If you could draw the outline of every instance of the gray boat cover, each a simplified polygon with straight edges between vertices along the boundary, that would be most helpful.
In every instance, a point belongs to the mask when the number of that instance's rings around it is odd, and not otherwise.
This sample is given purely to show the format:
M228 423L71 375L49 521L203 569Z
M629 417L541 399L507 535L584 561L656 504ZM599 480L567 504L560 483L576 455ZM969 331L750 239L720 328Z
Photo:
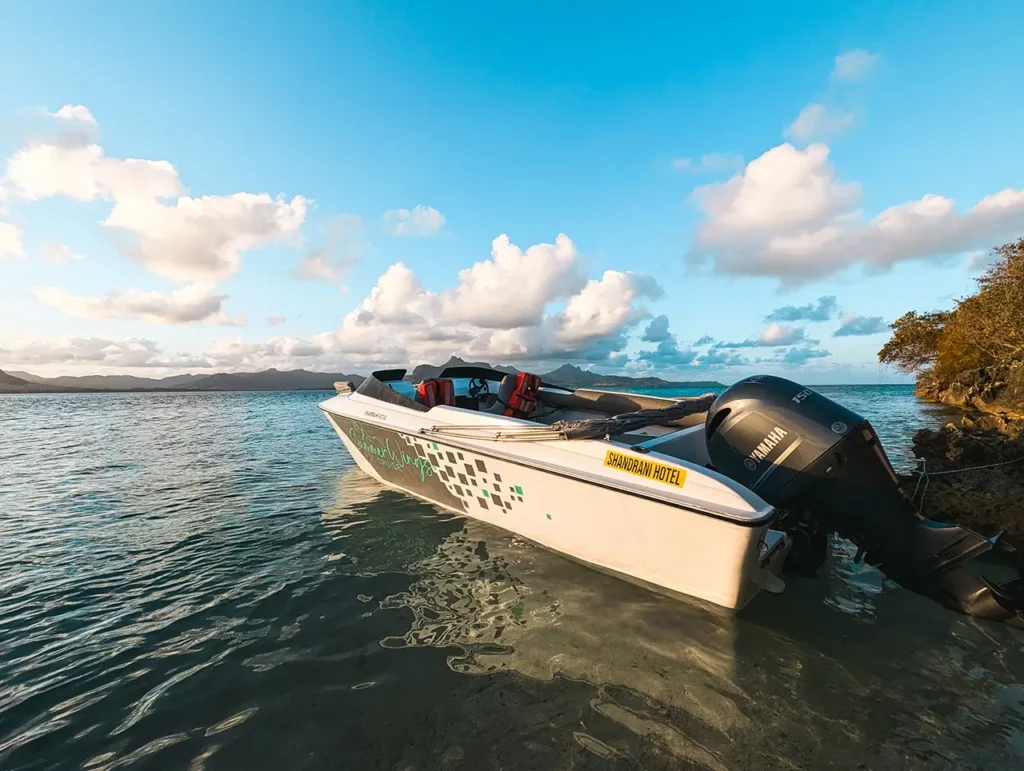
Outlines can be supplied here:
M684 398L665 408L641 410L609 417L575 421L561 421L551 424L550 429L560 433L568 440L597 439L629 432L653 425L670 425L690 415L708 411L717 396L713 393L707 393L700 396Z

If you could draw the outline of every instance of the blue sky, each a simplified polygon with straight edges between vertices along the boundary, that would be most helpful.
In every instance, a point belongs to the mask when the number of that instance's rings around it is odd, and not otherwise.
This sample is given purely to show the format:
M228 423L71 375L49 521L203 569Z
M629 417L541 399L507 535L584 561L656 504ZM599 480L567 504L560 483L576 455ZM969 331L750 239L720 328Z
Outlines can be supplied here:
M460 355L544 369L567 360L601 369L730 381L755 371L779 372L806 382L891 382L900 378L875 362L886 324L910 309L946 307L969 290L988 249L1024 232L1024 154L1020 152L1022 63L1006 33L1024 23L1024 7L1016 3L916 3L652 4L628 12L619 4L447 5L346 3L182 3L167 7L38 2L5 8L0 26L0 156L0 368L41 374L115 372L159 375L173 372L296 367L345 372ZM505 233L509 241L492 255L492 242ZM788 305L817 311L774 313Z

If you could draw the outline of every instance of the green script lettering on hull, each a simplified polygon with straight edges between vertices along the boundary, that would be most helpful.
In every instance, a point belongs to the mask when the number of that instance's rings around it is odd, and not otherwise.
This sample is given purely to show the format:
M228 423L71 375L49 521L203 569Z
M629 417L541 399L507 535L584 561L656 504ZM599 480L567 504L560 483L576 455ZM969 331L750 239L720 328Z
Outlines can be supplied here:
M353 454L363 459L381 479L388 483L459 512L466 512L467 501L450 490L440 475L441 470L434 461L442 452L435 443L380 426L370 424L328 412L328 417L349 444Z
M411 467L417 469L421 481L425 481L429 476L433 476L436 470L430 463L422 458L410 455L406 452L392 445L391 438L383 438L367 433L363 427L354 422L347 432L349 436L361 452L374 462L387 468L398 471Z

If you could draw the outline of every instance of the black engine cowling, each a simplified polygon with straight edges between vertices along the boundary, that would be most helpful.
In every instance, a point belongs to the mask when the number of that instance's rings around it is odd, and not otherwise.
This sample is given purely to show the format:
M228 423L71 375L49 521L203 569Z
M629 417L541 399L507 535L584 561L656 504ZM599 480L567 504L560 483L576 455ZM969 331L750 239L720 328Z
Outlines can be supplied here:
M716 469L746 486L770 504L791 513L789 526L807 522L807 512L816 526L854 541L867 561L901 584L963 613L1004 620L1022 610L1020 579L1000 587L965 571L961 563L992 548L994 541L961 527L934 522L919 515L898 486L898 480L871 424L859 415L808 388L777 376L756 376L738 382L720 395L709 410L705 425L708 453Z

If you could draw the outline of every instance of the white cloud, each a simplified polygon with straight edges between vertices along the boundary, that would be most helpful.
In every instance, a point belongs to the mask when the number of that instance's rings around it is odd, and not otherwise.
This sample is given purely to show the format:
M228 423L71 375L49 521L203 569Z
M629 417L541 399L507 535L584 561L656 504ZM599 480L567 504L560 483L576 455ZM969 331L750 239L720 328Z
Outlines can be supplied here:
M662 314L652 319L646 328L641 338L644 342L663 342L667 340L672 336L669 330L669 321L666 315Z
M704 215L689 259L694 263L710 259L718 272L736 275L775 276L790 284L826 276L857 263L872 271L886 270L899 261L948 255L988 246L1016 236L1024 227L1024 191L1008 189L986 197L964 213L956 212L953 200L931 193L918 200L890 207L868 221L857 208L860 186L839 182L828 159L829 149L817 143L801 151L785 143L752 160L743 172L726 182L697 188L693 197Z
M743 156L733 153L710 153L704 155L698 160L688 157L675 158L672 162L672 168L678 171L694 173L717 171L731 171L743 167Z
M290 201L264 194L237 193L225 196L181 197L171 206L155 200L118 200L103 226L130 234L133 238L121 247L125 254L156 275L183 282L199 281L216 282L240 271L243 252L285 239L297 231L305 219L308 202L303 196L296 196Z
M22 243L22 229L18 226L12 223L0 221L0 261L7 259L20 259L26 256Z
M287 318L282 315L270 315L266 318L268 325L273 326L277 326L286 322Z
M55 118L70 121L75 121L86 124L99 125L92 114L84 105L64 105L51 115Z
M86 297L73 295L65 289L53 287L36 288L33 293L42 302L70 316L86 318L133 318L160 324L180 324L201 322L236 326L245 325L245 318L229 318L223 311L223 305L226 295L209 293L206 289L199 287L187 287L168 293L131 289L119 292L110 292L104 297Z
M881 59L880 55L869 52L861 48L855 48L843 52L836 56L833 69L831 73L831 79L839 81L852 81L860 79L873 71Z
M581 259L571 239L560 233L553 244L536 244L523 251L504 234L492 241L491 257L459 272L457 286L444 294L441 300L443 320L452 323L468 323L487 328L504 329L538 324L548 302L578 292L586 282Z
M801 141L838 135L850 128L854 121L854 114L831 109L821 104L810 104L803 108L798 116L785 130L785 136Z
M802 227L828 221L858 201L860 194L859 185L839 183L834 177L834 169L828 161L829 147L815 143L802 151L787 143L771 149L749 163L744 171L725 182L698 187L692 196L708 219L701 226L699 237L703 242L773 231L781 228Z
M8 369L17 366L84 363L91 369L98 367L125 368L149 367L166 368L208 367L209 363L205 359L184 354L162 358L160 349L155 341L139 338L128 338L118 341L100 338L75 337L67 339L44 339L25 342L0 351L0 359Z
M797 366L802 366L812 360L830 357L832 355L830 351L813 347L809 345L800 345L779 351L772 357L764 361Z
M811 303L801 306L788 305L775 309L765 317L767 321L823 321L828 320L839 313L839 306L835 295L819 297L816 303Z
M716 348L737 348L774 347L790 345L800 342L818 342L807 339L804 328L783 326L777 323L772 323L765 330L759 338L752 338L739 342L729 342L717 343Z
M844 315L840 325L834 333L834 337L853 336L864 336L891 332L890 328L883 317L869 317L861 316L851 312Z
M45 241L42 245L40 251L40 255L43 260L54 263L63 264L84 258L81 254L74 252L67 246L54 241Z
M218 196L178 197L184 191L176 170L168 161L110 158L96 141L97 125L91 113L82 105L66 105L51 115L58 125L56 136L36 139L10 156L0 186L27 202L61 195L82 201L104 200L114 204L103 225L128 236L122 246L124 253L155 274L181 282L215 282L239 271L243 252L291 237L303 223L309 201L300 195L289 201L264 194L240 193Z
M638 273L607 270L600 280L590 280L579 293L569 299L564 314L556 318L560 320L557 336L564 345L575 346L614 334L640 320L644 315L633 305L638 298L660 299L665 294L653 277Z
M176 196L182 189L176 170L169 162L134 159L117 159L105 157L103 148L95 144L82 146L35 142L13 154L9 159L4 177L5 184L19 197L29 201L58 196L64 196L83 201L102 199L114 200L139 198L144 199Z
M330 282L335 282L343 279L358 260L364 248L363 231L363 221L356 215L344 214L333 218L327 227L328 236L324 243L309 250L304 260L296 269L296 273L299 277Z
M386 211L382 216L382 220L394 236L419 237L431 237L437 235L445 224L445 218L441 212L432 207L419 205L411 209L396 209Z
M628 341L627 334L646 314L640 300L661 297L661 289L651 277L629 272L606 271L600 279L587 281L579 275L578 257L570 239L561 235L554 244L539 244L520 251L503 236L495 240L491 259L460 272L456 286L437 293L425 290L417 276L402 262L389 267L364 299L344 317L339 330L317 337L329 357L356 365L372 363L391 364L443 360L454 353L499 361L580 360L605 361L622 352ZM533 264L542 275L524 283L530 274L515 272ZM565 309L549 312L546 306L565 297ZM492 306L515 303L507 308L484 307L483 299L489 298Z
M295 359L312 359L323 356L327 353L324 344L316 340L307 340L291 337L276 337L263 342L250 342L239 339L222 339L217 341L203 354L203 358L209 361L209 365L218 369L261 370L282 365L288 367L293 366Z

